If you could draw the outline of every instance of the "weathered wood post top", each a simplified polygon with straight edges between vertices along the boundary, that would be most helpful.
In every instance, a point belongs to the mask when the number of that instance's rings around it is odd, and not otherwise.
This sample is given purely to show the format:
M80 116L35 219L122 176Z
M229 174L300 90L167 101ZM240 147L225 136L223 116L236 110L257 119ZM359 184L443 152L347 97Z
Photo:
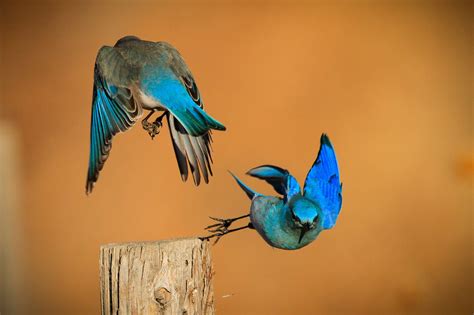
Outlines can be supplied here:
M212 265L209 242L193 238L148 242L124 243L103 245L100 249L100 277L102 314L178 314L182 315L203 314L214 314L214 300L212 282Z

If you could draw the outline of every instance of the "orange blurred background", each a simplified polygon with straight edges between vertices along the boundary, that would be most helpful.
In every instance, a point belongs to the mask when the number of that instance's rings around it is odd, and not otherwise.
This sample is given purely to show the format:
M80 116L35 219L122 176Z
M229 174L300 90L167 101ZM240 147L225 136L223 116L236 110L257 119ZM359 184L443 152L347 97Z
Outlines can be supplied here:
M211 223L207 216L232 217L247 213L250 202L226 171L230 169L259 191L274 194L269 185L243 175L249 168L268 163L287 168L302 182L318 150L320 133L328 133L337 151L344 190L342 212L334 229L322 233L316 242L300 250L288 252L271 248L253 231L245 231L223 238L213 249L217 314L467 314L473 312L472 241L472 185L473 171L472 122L472 5L466 3L396 2L327 2L298 4L286 3L155 2L99 1L86 3L35 2L31 4L1 3L1 120L3 139L11 144L3 151L16 171L4 173L2 191L16 190L7 211L3 211L4 233L3 300L5 312L35 314L99 314L98 246L113 242L163 239L204 234L203 227ZM196 188L191 181L182 184L167 130L152 141L140 125L114 139L114 147L92 195L86 197L84 190L89 150L89 130L94 59L99 48L129 34L153 41L168 41L179 49L196 78L208 112L228 127L227 132L214 132L214 176L209 184Z

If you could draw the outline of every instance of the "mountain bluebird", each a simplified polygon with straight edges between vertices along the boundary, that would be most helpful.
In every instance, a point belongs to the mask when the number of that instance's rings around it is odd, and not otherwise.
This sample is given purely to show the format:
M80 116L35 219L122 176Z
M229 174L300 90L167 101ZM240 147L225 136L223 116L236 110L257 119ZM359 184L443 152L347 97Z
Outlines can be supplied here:
M223 235L247 228L255 229L269 245L277 248L291 250L306 246L314 240L322 230L332 228L335 224L342 205L342 185L339 178L339 171L334 149L328 137L323 133L320 140L320 147L318 155L306 178L305 185L302 193L299 185L295 178L286 170L276 166L264 165L250 170L247 174L264 180L270 184L283 197L265 196L254 191L231 173L239 185L251 200L250 213L236 218L226 219L211 218L219 222L205 228L213 234L202 239L208 239L216 237L216 243ZM242 219L250 216L250 223L239 228L229 229L230 225L235 221Z
M110 152L114 134L128 130L142 116L143 110L150 111L142 121L142 125L152 138L159 133L163 117L167 119L175 153L182 179L186 181L188 177L188 165L196 185L200 185L201 173L206 183L212 173L211 166L212 160L210 151L211 129L225 130L224 126L206 113L203 109L203 103L194 79L179 52L168 43L144 41L134 36L126 36L117 41L114 47L104 46L98 52L95 63L91 126L89 166L86 185L86 194L90 193ZM164 112L153 122L147 121L157 110Z

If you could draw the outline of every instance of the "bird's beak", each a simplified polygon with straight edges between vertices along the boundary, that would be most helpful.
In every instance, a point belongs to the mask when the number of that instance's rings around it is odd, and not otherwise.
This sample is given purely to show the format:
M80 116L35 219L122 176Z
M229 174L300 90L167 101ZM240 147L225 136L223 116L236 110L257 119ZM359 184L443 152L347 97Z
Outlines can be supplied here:
M307 231L303 228L302 227L301 232L299 239L299 242L298 243L300 244L303 237L306 232Z
M299 241L298 243L300 244L302 240L302 239L307 231L309 230L309 226L305 225L303 225L303 227L301 229L300 238L299 236Z

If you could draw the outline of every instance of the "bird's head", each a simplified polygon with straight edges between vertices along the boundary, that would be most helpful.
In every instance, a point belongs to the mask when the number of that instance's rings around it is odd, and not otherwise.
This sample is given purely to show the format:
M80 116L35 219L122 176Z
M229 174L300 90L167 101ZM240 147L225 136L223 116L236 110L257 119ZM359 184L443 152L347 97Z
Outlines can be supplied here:
M310 200L303 197L294 198L290 201L289 205L291 220L295 228L300 230L299 244L305 234L305 233L316 228L320 220L320 211L319 206Z
M142 40L139 37L131 35L129 35L121 38L116 42L115 47L125 46L126 45L132 42L138 41Z

